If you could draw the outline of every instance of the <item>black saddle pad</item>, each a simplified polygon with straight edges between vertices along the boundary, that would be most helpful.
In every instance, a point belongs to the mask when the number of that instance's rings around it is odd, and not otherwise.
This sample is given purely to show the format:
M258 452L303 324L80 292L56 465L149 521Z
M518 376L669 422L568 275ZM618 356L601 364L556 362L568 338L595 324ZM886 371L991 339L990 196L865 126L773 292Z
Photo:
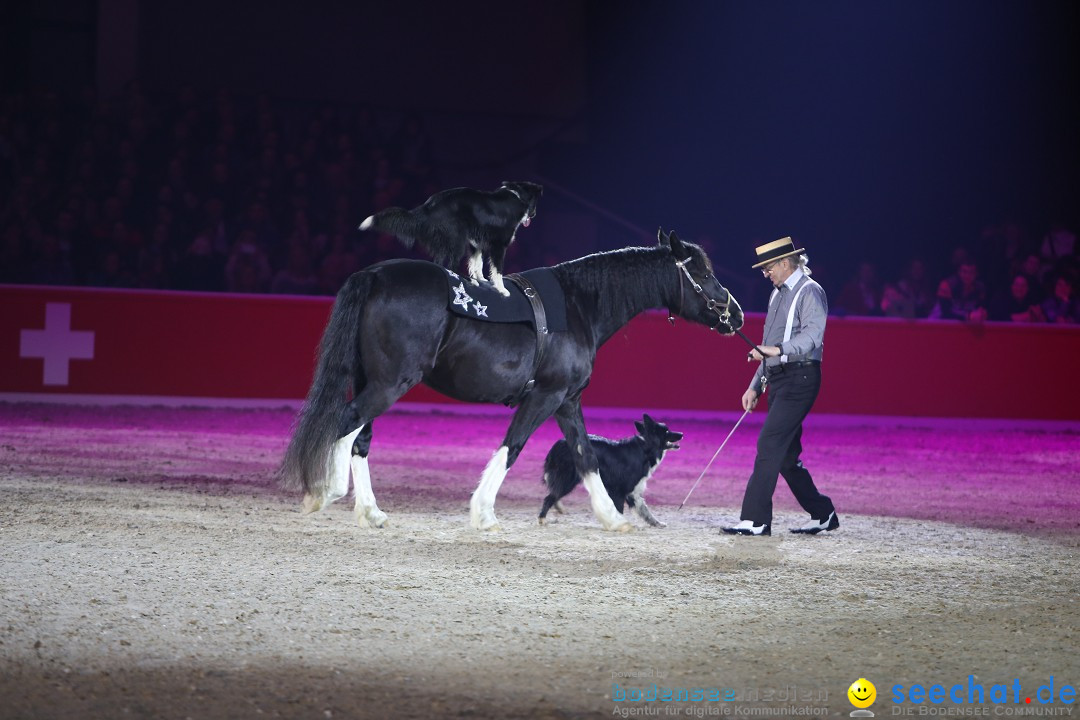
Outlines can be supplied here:
M509 297L502 296L491 282L483 281L474 286L470 280L446 269L448 282L448 307L454 314L476 320L500 323L522 323L534 324L534 317L530 302L516 283L504 277L504 285L510 293ZM543 303L549 332L565 332L567 328L565 295L551 268L538 268L521 273L537 290Z

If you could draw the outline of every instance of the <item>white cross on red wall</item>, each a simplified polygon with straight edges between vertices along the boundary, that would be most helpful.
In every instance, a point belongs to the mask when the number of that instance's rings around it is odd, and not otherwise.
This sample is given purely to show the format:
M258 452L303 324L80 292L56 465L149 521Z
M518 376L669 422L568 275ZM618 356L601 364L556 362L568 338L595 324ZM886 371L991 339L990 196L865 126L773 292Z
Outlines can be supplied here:
M44 358L43 384L67 386L69 382L69 364L72 359L94 359L94 331L71 331L71 313L72 307L70 303L46 303L45 328L40 330L26 329L20 331L20 358Z

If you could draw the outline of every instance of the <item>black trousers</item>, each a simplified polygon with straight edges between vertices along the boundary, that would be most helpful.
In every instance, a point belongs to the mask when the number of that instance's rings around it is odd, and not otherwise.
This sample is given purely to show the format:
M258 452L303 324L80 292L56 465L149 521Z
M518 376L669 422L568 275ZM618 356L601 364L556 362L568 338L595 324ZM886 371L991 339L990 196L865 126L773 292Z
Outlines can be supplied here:
M784 370L768 377L769 404L767 417L759 435L754 467L745 492L740 519L752 521L756 525L772 523L772 500L779 474L784 477L799 504L815 519L825 519L834 509L831 500L818 491L809 472L800 461L802 425L819 393L821 381L821 365L809 365Z

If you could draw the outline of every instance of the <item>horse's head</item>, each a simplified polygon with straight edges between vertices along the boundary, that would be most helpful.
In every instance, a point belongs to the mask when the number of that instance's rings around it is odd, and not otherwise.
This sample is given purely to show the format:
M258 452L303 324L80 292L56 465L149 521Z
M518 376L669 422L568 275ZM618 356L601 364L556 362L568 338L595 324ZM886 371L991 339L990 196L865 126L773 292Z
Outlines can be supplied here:
M660 247L669 249L673 259L674 270L678 276L679 288L677 296L672 301L678 315L692 321L700 323L727 335L732 334L743 325L743 311L734 297L715 277L711 261L700 246L680 240L675 232L665 234L661 228L658 232L658 243Z

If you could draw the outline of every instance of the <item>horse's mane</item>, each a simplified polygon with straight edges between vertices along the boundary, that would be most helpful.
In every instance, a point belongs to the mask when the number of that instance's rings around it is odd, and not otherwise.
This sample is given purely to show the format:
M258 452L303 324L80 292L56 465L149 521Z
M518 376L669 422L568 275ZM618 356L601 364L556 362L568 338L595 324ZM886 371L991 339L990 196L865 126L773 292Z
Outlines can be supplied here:
M576 288L588 293L595 291L598 295L610 295L612 290L616 290L621 304L644 308L657 306L658 301L666 296L677 276L670 249L659 246L649 247L632 247L600 252L558 264L553 269L565 289ZM670 272L657 271L663 268Z

